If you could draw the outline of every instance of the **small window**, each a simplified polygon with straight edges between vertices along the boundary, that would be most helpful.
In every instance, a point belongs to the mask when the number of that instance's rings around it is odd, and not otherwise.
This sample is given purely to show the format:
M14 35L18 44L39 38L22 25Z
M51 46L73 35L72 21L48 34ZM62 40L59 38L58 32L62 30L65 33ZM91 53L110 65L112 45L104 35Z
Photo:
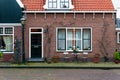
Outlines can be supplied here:
M11 27L1 27L0 30L0 51L7 52L13 52L13 28Z

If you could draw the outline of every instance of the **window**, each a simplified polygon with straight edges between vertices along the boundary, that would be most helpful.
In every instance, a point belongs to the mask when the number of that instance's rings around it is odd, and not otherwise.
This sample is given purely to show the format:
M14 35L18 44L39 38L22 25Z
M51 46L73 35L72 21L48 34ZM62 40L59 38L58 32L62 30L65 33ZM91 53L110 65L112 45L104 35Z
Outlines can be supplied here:
M48 0L48 7L51 8L57 8L57 0Z
M42 7L46 10L62 10L60 9L64 10L65 8L65 10L69 9L67 10L75 8L74 7L72 4L72 0L46 0L46 2L44 6Z
M120 43L120 32L118 32L117 35L117 43Z
M1 27L0 30L0 51L7 52L13 52L13 28L11 27Z
M77 28L73 28L75 29L69 28L58 28L57 31L57 50L64 50L71 51L74 45L79 51L87 50L91 50L91 28L79 28L81 29Z
M60 8L69 8L69 0L60 0Z

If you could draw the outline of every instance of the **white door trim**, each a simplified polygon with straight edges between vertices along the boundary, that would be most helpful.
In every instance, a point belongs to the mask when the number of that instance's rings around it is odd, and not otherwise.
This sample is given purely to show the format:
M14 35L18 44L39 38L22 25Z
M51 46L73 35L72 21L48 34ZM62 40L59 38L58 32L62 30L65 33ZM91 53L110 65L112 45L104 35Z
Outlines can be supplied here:
M42 56L43 59L44 56L43 55L43 28L39 27L30 27L29 30L29 58L31 58L31 34L41 34L42 36L42 54L41 52ZM31 29L41 29L42 31L40 32L31 32Z

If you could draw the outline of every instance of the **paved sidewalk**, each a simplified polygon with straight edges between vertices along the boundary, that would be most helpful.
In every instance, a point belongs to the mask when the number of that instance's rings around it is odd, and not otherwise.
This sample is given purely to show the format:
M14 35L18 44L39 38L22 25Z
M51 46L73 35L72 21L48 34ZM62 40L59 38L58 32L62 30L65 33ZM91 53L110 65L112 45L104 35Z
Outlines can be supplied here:
M71 68L75 69L79 68L77 69L120 69L120 63L118 64L116 64L112 62L108 62L104 63L105 62L97 63L90 62L82 63L71 62L67 63L62 62L56 63L50 63L52 64L44 63L36 62L32 63L20 64L6 63L1 62L0 64L0 68L53 68L62 69L60 68L66 69L64 68L68 69L72 69Z

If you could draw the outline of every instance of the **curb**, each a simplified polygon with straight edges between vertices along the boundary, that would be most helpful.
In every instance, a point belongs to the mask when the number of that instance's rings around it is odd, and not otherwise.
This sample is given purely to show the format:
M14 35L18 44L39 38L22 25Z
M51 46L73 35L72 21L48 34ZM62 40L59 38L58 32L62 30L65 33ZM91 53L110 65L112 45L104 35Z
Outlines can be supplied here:
M120 67L75 67L63 66L65 67L61 66L57 67L53 66L0 66L0 68L20 68L18 69L23 68L29 68L27 69L32 68L36 68L49 69L103 69L107 70L112 69L120 69Z

